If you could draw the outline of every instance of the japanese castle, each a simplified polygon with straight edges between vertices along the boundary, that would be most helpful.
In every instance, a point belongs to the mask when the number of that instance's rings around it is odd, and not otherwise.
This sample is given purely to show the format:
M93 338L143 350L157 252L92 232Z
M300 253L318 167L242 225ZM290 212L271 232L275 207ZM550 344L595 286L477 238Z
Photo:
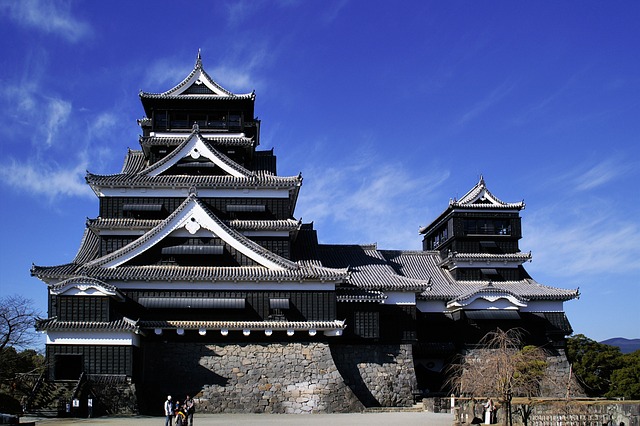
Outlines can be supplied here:
M81 413L90 398L96 411L158 413L167 393L178 399L194 395L201 411L290 413L355 411L371 406L410 406L416 394L429 396L445 391L446 365L492 330L519 327L526 331L527 340L562 355L566 336L572 332L562 304L579 296L578 291L545 286L532 279L522 267L532 256L519 250L522 202L506 203L490 192L482 177L462 198L443 203L444 211L415 235L423 241L422 251L385 250L373 245L320 245L314 225L297 220L294 210L303 181L301 175L279 176L274 150L260 150L260 121L254 116L255 93L235 94L222 87L206 73L199 53L193 70L178 85L162 93L139 92L145 115L137 121L141 129L140 150L128 150L120 173L102 175L87 172L86 181L99 199L99 215L88 220L76 257L62 266L32 266L31 274L46 284L49 317L37 321L36 328L46 334L47 372L39 386L65 388L55 402L33 393L31 408L73 399L73 409Z

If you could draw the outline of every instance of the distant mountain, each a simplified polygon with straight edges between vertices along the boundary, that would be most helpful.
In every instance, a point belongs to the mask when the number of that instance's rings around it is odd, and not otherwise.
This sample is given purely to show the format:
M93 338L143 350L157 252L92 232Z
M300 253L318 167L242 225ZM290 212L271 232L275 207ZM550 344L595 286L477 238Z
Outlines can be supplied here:
M637 339L629 339L619 337L615 338L611 338L600 342L600 343L618 347L622 353L629 353L637 351L635 350L640 350L640 339L636 338Z

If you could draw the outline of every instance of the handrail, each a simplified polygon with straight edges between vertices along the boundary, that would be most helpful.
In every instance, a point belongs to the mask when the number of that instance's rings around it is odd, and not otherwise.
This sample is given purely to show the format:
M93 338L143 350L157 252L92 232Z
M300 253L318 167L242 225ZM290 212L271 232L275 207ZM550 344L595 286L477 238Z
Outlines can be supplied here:
M80 376L73 390L72 395L72 400L77 398L80 387L84 381L85 377L85 372L83 371Z
M47 374L48 370L45 368L36 381L30 392L30 393L25 402L25 406L23 407L23 411L25 411L29 410L32 404L36 394L40 387L44 381L44 379Z

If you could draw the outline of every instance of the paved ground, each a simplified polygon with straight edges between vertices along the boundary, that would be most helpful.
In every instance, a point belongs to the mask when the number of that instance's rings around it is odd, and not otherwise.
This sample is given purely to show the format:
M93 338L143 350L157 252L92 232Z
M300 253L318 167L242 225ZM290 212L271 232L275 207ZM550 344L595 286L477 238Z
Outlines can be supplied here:
M196 414L193 426L233 425L297 425L312 426L316 425L329 426L341 426L345 425L356 426L360 425L373 426L386 426L393 425L412 426L416 425L427 426L452 426L453 418L451 414L439 414L424 412L406 412L402 413L378 413L318 414L297 415L291 414L286 415L270 414ZM164 417L150 417L138 416L136 417L111 417L91 419L71 419L57 418L53 419L33 418L26 417L21 419L21 423L34 422L37 426L90 425L147 426L164 426Z

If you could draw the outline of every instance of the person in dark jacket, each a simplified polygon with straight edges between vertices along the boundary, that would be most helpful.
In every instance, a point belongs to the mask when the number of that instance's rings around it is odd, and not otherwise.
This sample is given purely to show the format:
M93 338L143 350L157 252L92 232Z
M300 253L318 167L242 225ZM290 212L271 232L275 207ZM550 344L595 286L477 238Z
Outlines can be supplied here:
M189 426L193 426L193 416L195 412L195 403L193 399L188 395L187 395L185 400L184 403L184 408L186 412L188 423Z

